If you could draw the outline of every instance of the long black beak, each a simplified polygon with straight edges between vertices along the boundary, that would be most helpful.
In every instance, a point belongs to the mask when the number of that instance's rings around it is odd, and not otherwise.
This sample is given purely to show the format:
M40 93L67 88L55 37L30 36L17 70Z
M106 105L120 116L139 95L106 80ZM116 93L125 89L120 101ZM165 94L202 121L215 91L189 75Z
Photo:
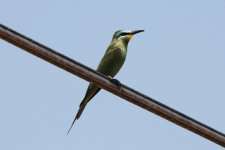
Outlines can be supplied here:
M132 31L131 34L132 35L142 32L144 32L144 30L134 30L136 31Z

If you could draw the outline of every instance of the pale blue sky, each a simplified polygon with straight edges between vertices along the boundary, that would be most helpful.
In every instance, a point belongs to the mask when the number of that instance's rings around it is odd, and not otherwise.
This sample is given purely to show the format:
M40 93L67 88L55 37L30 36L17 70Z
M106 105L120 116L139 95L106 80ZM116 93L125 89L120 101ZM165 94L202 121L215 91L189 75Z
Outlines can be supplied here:
M145 32L134 37L130 43L125 64L116 78L127 85L214 128L225 133L225 79L225 0L214 1L210 0L190 0L186 1L176 0L165 0L151 1L147 0L131 1L122 1L118 0L110 1L98 0L94 1L76 0L59 1L47 0L32 1L28 0L15 1L11 0L4 1L0 0L1 7L0 12L1 23L58 51L90 67L95 69L110 41L114 32L119 29L145 29ZM223 148L201 137L190 132L103 90L89 103L82 116L76 123L68 137L66 134L87 88L87 82L60 69L12 45L1 40L0 45L1 52L0 59L1 74L0 81L0 116L1 120L0 129L0 149L9 150L13 149L30 150L62 150L87 149L103 150L127 149L131 150L144 149L160 150L165 149L177 149L187 150L191 149L218 150Z

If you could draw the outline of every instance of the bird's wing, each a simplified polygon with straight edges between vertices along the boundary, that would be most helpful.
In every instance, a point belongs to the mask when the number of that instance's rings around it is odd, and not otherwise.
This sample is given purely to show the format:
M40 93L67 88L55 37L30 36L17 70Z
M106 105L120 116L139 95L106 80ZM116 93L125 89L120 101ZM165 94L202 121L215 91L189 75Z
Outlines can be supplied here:
M84 98L80 104L80 107L87 104L100 90L102 88L100 88L92 83L90 83L88 87ZM78 120L81 114L76 116L78 116L78 118L77 118ZM78 110L78 112L77 115L79 112Z
M104 65L108 64L105 62L109 61L109 57L112 57L114 55L111 53L115 52L113 51L119 48L115 45L113 46L109 46L109 47L105 53L98 66L97 71L97 72L107 75L105 73L105 69L110 69L104 66Z
M79 119L79 118L81 115L85 107L90 100L99 92L101 88L100 88L94 84L92 83L90 83L88 87L84 98L80 104L80 107L75 118L75 119ZM106 52L101 61L102 62L104 63L105 59L110 56L113 50L117 48L117 47L114 46L113 48L109 47ZM101 69L100 64L97 69L97 72L98 70L101 74L102 73L101 71L102 67Z

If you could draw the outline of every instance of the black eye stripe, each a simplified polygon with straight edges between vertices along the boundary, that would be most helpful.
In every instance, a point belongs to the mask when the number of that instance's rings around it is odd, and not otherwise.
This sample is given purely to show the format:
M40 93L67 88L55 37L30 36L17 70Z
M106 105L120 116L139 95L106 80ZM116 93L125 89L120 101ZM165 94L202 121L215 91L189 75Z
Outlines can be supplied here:
M124 32L119 35L121 36L129 35L129 33Z

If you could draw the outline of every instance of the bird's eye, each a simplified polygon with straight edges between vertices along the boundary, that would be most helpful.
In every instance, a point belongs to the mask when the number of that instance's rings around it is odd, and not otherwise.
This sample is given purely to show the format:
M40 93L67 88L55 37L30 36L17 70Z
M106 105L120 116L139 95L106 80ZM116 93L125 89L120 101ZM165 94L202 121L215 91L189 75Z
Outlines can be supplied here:
M124 36L128 34L124 32L120 34L120 36Z

